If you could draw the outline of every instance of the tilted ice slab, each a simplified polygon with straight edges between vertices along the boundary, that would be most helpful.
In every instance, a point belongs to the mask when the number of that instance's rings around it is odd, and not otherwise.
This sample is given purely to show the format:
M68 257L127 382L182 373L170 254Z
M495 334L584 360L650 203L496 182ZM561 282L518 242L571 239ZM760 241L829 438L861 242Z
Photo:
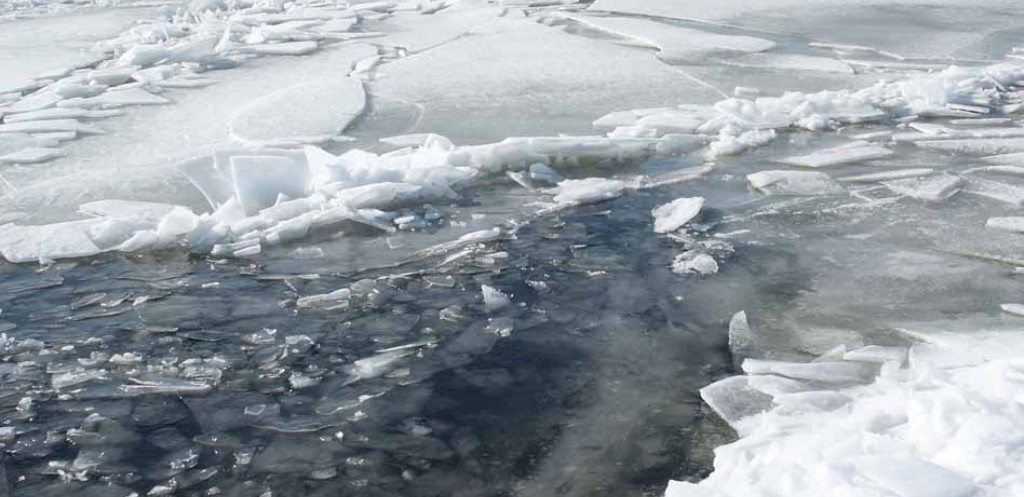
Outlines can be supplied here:
M323 143L340 134L365 109L366 99L362 83L359 79L341 76L336 78L326 78L299 84L265 96L241 108L232 118L229 125L231 138L244 144L255 146L276 146L315 143Z
M584 15L565 15L564 17L601 31L630 39L642 45L658 49L660 58L669 61L690 62L702 60L710 55L717 54L761 52L775 48L775 42L766 39L740 35L723 35L641 18L611 17Z
M743 363L747 375L724 379L701 390L703 399L742 435L739 441L716 449L715 471L700 484L671 482L665 497L763 497L784 495L793 497L825 495L963 497L981 495L1003 497L1022 495L1024 484L1019 472L1024 456L1016 441L1024 437L1021 401L1024 397L1024 329L1017 318L1011 318L988 330L972 322L900 327L904 332L920 341L907 349L868 346L804 364L759 361Z

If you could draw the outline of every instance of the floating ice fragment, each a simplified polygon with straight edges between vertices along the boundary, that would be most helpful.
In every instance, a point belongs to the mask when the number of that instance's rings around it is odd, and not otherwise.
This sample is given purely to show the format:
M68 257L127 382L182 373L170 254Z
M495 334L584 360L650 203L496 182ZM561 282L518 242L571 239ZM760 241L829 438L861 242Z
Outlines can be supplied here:
M1024 188L999 182L977 178L971 178L966 181L963 189L965 193L971 194L1009 204L1015 207L1020 207L1024 206Z
M352 373L359 379L369 379L378 377L393 369L400 360L416 352L411 349L404 349L383 353L354 361L352 365Z
M869 345L846 352L842 358L847 361L872 362L880 363L891 362L902 364L906 359L907 353L907 349L903 347L890 347L873 345Z
M695 218L699 213L705 202L704 197L698 197L688 198L684 197L675 200L666 204L659 206L652 210L652 215L654 218L654 231L657 233L666 233L674 231L678 229Z
M1000 307L1004 312L1015 315L1020 316L1024 316L1024 304L1009 303L1005 304L1001 304Z
M986 228L1019 233L1024 233L1024 217L995 217L987 219L985 226Z
M910 168L906 169L900 169L882 172L842 177L837 180L841 182L865 183L912 178L916 178L931 175L935 170L928 168Z
M146 67L161 61L169 57L171 53L168 49L160 45L146 44L136 44L124 53L118 60L118 64L122 66L137 66Z
M622 195L625 189L625 183L617 180L602 178L587 178L576 180L565 180L559 183L554 201L560 204L571 205L576 205L600 202L616 198Z
M684 253L677 256L673 262L672 267L673 272L681 275L690 274L709 275L717 273L719 269L718 264L712 256L703 253L697 254Z
M534 181L554 185L564 180L562 176L548 166L542 163L535 163L529 166L529 178Z
M979 158L979 160L990 163L999 164L1003 164L1015 166L1024 166L1024 152L1018 152L1016 153L1011 153L987 156Z
M17 164L35 164L55 159L66 155L65 151L55 148L40 147L36 148L28 148L9 154L0 156L0 164L6 163Z
M13 122L8 124L0 124L0 133L26 133L64 131L72 131L85 134L102 134L103 130L91 125L84 124L74 119L53 119L51 120Z
M99 118L116 116L122 113L116 110L87 110L75 108L52 108L37 111L22 113L4 117L4 123L14 123L28 121L48 120L57 119L92 118Z
M846 193L844 189L823 172L811 171L795 171L774 170L758 172L748 175L747 179L754 188L767 195L805 196L839 195Z
M724 420L739 431L739 422L745 418L768 410L771 406L771 397L751 388L746 377L742 376L733 376L708 385L700 390L701 398Z
M500 317L498 318L493 318L489 319L487 324L484 328L486 332L491 333L499 337L504 338L510 336L514 328L514 319L510 317Z
M861 383L866 382L874 378L877 372L877 366L868 363L850 362L828 362L800 363L751 359L746 359L742 366L744 371L748 374L775 374L793 379L813 381L824 383Z
M347 288L343 288L326 294L321 294L304 297L299 298L296 302L297 308L324 308L347 307L351 296L351 291Z
M778 162L791 165L815 168L828 167L887 157L894 153L890 150L880 146L855 142L851 144L818 151L808 155L791 157L778 160Z
M242 143L254 145L289 145L325 142L342 132L365 108L365 96L362 84L358 79L345 77L314 80L283 89L254 101L239 110L232 118L229 125L232 138Z
M109 88L107 85L99 84L62 83L61 83L54 85L52 90L54 94L66 99L75 98L88 98L96 96L102 93Z
M966 155L988 155L1024 153L1024 138L988 138L986 139L958 139L923 141L915 141L914 145L921 148L931 149Z
M162 97L153 94L141 88L134 87L125 89L112 89L94 97L89 98L71 99L62 102L58 105L62 107L109 108L116 108L124 106L143 105L164 105L170 103L170 101Z
M44 89L21 99L3 109L5 114L14 114L37 111L49 108L54 106L66 98L51 91L47 91Z
M928 202L940 202L950 197L958 191L963 183L961 178L947 174L941 174L917 178L911 178L882 182L887 188L897 194Z
M748 358L753 351L754 343L754 336L748 321L745 311L739 311L730 318L728 333L728 342L734 365L738 367L742 364L742 360Z
M481 285L481 289L486 313L492 313L497 312L511 305L512 303L511 297L497 289L488 285Z

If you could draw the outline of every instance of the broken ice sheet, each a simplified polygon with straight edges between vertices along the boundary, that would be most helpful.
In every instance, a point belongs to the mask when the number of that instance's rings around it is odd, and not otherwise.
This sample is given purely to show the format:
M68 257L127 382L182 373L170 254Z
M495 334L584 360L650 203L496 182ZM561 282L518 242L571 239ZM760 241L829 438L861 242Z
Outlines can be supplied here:
M900 169L875 173L871 173L849 176L838 178L839 182L867 183L910 178L916 178L932 174L935 170L928 168L909 168L907 169Z
M65 223L37 226L19 226L11 224L0 226L0 254L9 261L18 263L67 258L84 257L97 254L102 251L86 233L88 223L74 221Z
M254 101L239 110L232 118L229 126L232 138L241 143L254 146L270 146L325 142L338 135L364 110L366 100L362 82L357 79L341 76L334 78L324 78L303 83L283 89Z
M910 178L888 181L881 183L894 193L911 198L928 202L940 202L948 198L957 192L963 184L962 178L943 173L936 175L914 178Z
M887 157L893 154L892 150L865 142L854 142L849 144L818 151L807 155L790 157L779 159L778 162L791 165L815 168L820 168L840 165Z
M35 164L52 160L67 155L62 149L40 147L38 148L28 148L5 155L0 156L0 164L6 163L15 164Z
M963 188L964 192L989 199L1010 204L1011 206L1018 207L1024 206L1024 188L1018 186L995 181L988 180L977 178L969 178L965 183Z
M675 62L697 62L713 54L728 53L761 52L775 48L775 43L769 40L752 36L719 34L643 18L591 16L585 15L565 15L564 17L598 30L629 39L643 45L659 49L659 59Z
M626 186L623 181L603 178L586 178L577 180L565 180L558 184L557 192L554 198L555 203L567 205L576 205L600 202L617 198L623 194Z

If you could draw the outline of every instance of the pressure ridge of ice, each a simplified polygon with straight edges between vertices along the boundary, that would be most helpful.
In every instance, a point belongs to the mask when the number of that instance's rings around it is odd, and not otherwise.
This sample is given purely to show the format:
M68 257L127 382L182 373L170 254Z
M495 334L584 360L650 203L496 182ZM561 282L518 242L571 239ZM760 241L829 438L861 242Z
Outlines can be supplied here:
M964 329L938 332L914 325L899 328L920 340L908 348L868 346L806 364L748 360L742 364L746 375L726 379L702 389L703 398L737 430L742 439L716 450L714 474L700 483L672 482L665 497L804 496L834 495L893 496L1012 496L1024 493L1024 482L1018 469L1024 455L1015 441L1024 436L1023 410L1024 386L1020 358L1024 352L1021 330L983 331L964 325Z

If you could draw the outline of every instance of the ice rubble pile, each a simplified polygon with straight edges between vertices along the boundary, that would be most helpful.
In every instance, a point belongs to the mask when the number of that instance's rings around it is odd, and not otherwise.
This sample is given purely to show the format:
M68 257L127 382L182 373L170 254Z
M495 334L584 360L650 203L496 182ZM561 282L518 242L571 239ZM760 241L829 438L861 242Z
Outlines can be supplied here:
M716 450L714 474L699 484L671 482L666 497L803 496L926 497L1011 496L1024 495L1024 453L1020 441L1024 439L1024 336L1019 329L928 330L929 326L902 330L920 340L908 348L872 346L851 350L840 348L809 364L747 359L743 364L744 375L719 381L702 390L702 397L736 429L742 439Z
M1011 64L998 64L982 68L950 67L940 72L918 75L894 81L881 81L870 87L856 91L845 90L811 93L789 92L777 97L731 98L720 101L711 106L684 105L674 108L657 108L615 112L604 116L594 122L594 128L613 137L672 137L677 140L707 136L715 137L706 153L709 158L737 154L766 143L774 138L776 130L795 128L811 130L831 129L840 125L878 121L888 118L907 120L932 117L969 118L986 118L994 114L1008 114L1020 111L1024 105L1018 86L1024 79L1024 67ZM1008 132L988 131L994 136L1006 136Z
M104 132L88 122L121 114L115 109L139 105L163 105L171 101L158 94L167 89L193 89L215 84L204 72L233 68L249 59L262 56L306 55L330 43L381 35L359 30L362 21L383 18L397 11L432 13L450 5L446 2L417 1L364 3L350 6L346 3L196 0L186 8L160 7L156 19L138 24L116 38L97 43L95 54L70 67L60 69L12 86L0 87L0 163L29 164L44 162L63 156L60 143L90 134ZM315 82L288 90L280 98L306 98L324 102L319 120L306 117L298 136L267 140L257 118L266 114L266 107L279 112L281 108L272 97L248 107L232 121L232 134L243 143L269 145L322 142L338 134L363 108L363 86L343 78L334 82ZM397 48L390 47L349 68L352 76L363 76L384 58L398 56Z
M494 144L458 147L442 136L425 134L390 137L386 143L408 145L381 156L355 148L337 157L311 145L302 150L286 149L227 150L186 161L176 166L206 198L213 212L197 214L185 206L108 199L81 205L79 212L90 219L38 226L0 225L0 254L10 262L25 262L87 256L113 250L132 252L186 247L193 252L218 256L250 257L261 253L262 248L318 234L328 235L362 230L389 231L402 221L389 212L404 206L451 200L456 196L454 189L481 175L505 170L528 171L536 180L555 181L559 176L543 164L573 164L582 161L614 161L641 158L654 152L660 140L617 140L601 137L511 138ZM564 180L555 191L555 201L570 205L601 200L622 192L624 183L614 180L599 180L614 183L612 188L583 180Z

